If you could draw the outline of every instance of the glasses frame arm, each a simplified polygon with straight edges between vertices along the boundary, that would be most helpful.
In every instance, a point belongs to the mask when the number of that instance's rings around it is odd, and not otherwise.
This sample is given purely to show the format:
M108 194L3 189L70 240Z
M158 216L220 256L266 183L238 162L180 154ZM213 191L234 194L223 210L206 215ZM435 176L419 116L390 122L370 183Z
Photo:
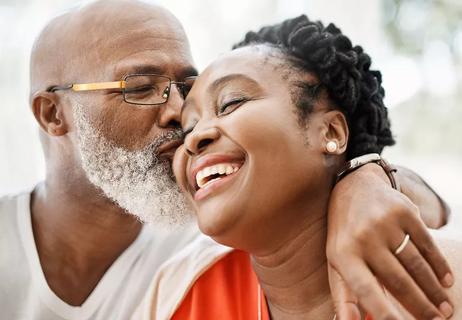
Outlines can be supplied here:
M104 82L92 83L76 84L72 84L64 86L53 86L47 89L48 92L54 92L60 90L69 90L71 89L76 92L81 91L103 90L108 89L125 89L126 84L125 80L120 80L122 81Z

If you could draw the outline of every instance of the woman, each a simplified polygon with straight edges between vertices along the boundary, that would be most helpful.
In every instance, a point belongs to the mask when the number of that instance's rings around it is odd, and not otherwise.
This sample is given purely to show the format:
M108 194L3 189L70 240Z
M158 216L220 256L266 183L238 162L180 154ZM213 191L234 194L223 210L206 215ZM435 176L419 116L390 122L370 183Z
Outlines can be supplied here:
M275 27L264 28L258 33L249 33L236 50L223 56L207 68L196 81L184 104L181 121L185 134L185 143L175 154L174 169L178 182L194 207L201 231L226 247L213 245L205 240L192 244L189 250L169 263L158 276L150 293L154 305L173 305L174 309L154 313L156 318L189 319L270 319L315 319L332 319L334 314L329 288L325 252L328 200L339 172L347 160L365 154L381 152L384 147L393 143L387 112L382 100L384 95L379 72L369 70L370 60L360 47L352 47L350 41L334 26L310 22L304 15ZM456 286L450 294L456 309L454 318L462 317L457 304L462 298L460 288ZM442 247L452 251L462 247L460 243L443 242ZM460 255L450 252L449 259L458 264L462 263ZM392 292L396 285L390 282L382 284ZM410 318L409 314L401 308L399 318ZM179 303L168 300L179 295L183 297ZM410 248L405 241L401 249Z

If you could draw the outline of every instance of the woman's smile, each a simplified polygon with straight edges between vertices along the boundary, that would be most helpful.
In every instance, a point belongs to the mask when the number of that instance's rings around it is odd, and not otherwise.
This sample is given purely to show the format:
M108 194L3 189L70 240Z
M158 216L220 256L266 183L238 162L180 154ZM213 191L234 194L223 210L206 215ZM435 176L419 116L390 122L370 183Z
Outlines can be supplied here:
M216 154L207 154L192 161L192 164L189 171L188 180L195 202L201 200L214 193L217 189L231 181L239 172L239 171L245 162L245 155L234 153L230 154L222 153Z
M322 127L325 122L321 120L325 113L324 105L319 106L309 116L317 121L308 127L300 125L296 107L293 102L294 89L291 85L294 80L289 81L273 70L280 65L280 58L268 61L266 57L271 48L250 48L235 51L223 57L210 66L199 76L185 101L181 116L181 124L184 131L184 144L175 155L174 168L178 183L186 193L196 212L200 229L206 234L226 245L246 249L257 247L260 240L267 236L268 230L265 226L255 230L255 225L267 226L269 220L281 227L278 237L272 230L271 241L286 236L285 226L298 217L290 217L285 214L294 208L302 212L307 212L318 199L319 189L328 187L322 170L324 165ZM317 81L312 75L303 77L310 83ZM310 136L310 144L306 143L306 136ZM287 128L296 128L295 134ZM301 201L304 207L300 210Z

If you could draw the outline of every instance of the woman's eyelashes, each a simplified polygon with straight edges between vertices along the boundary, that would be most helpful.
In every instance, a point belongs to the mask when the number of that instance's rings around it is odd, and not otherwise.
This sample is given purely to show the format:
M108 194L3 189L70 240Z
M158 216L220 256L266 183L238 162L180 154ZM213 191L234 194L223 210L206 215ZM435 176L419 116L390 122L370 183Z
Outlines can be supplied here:
M220 116L229 114L245 103L251 100L250 98L244 97L240 97L238 98L234 98L226 100L225 101L225 102L218 106L217 116ZM192 132L194 130L195 124L194 125L187 128L183 129L182 138L184 140L188 134Z
M225 115L230 113L237 109L239 107L246 102L250 100L249 98L245 97L240 97L238 98L234 98L227 100L218 106L218 115Z

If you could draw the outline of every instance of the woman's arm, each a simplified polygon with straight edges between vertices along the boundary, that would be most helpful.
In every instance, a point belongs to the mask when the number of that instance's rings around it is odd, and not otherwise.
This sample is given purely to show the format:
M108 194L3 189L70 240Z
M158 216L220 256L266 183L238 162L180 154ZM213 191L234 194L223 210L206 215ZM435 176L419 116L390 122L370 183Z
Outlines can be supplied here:
M408 195L418 203L413 204L407 196L391 188L390 183L382 168L375 164L368 164L349 174L336 185L332 193L329 210L329 225L327 247L327 254L331 268L331 287L338 314L341 319L357 319L352 315L358 314L357 301L376 319L388 315L392 319L399 319L397 310L386 297L377 280L382 284L418 319L430 319L441 314L437 309L449 298L443 287L452 285L450 268L441 251L437 248L420 216L420 208L429 215L434 226L440 226L446 213L437 196L422 182L413 178L409 171L400 170L398 176L404 192L413 191ZM393 253L404 238L405 234L410 234L413 250L398 256Z

